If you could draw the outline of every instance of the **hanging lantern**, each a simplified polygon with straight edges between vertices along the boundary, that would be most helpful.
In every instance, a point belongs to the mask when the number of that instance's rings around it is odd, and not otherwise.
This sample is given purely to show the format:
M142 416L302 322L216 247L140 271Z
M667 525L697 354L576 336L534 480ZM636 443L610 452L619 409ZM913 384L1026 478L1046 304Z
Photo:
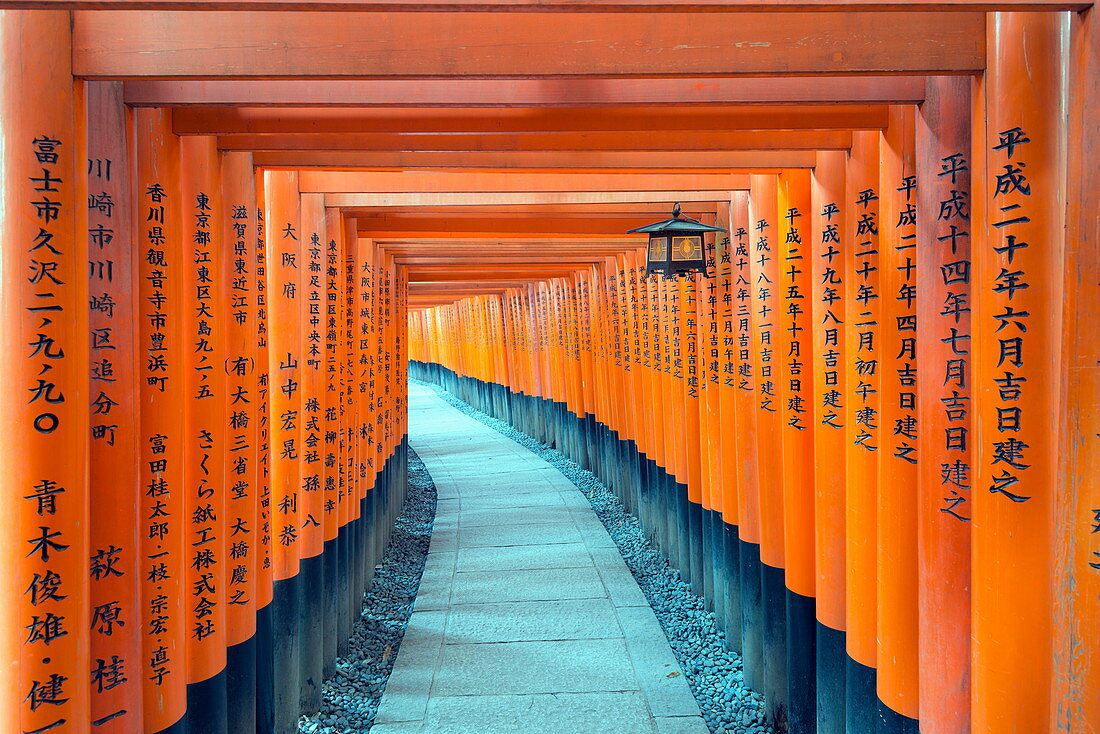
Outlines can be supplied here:
M645 233L649 235L646 276L652 273L661 273L667 276L696 273L706 274L706 255L704 245L704 234L708 232L727 232L722 228L705 224L694 219L681 215L681 207L676 203L672 213L674 218L628 231L628 233Z

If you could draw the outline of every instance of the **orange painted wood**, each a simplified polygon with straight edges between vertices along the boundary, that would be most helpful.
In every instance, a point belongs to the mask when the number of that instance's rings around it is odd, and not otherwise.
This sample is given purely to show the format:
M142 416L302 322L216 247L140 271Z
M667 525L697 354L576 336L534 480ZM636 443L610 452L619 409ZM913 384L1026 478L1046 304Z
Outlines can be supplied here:
M918 525L920 717L922 726L935 734L968 730L970 723L970 649L971 526L973 515L975 456L971 447L947 449L947 438L965 432L973 438L973 347L962 346L963 355L952 348L952 335L971 335L971 313L950 307L954 302L973 309L973 279L970 273L971 242L978 232L970 204L982 192L970 189L974 162L971 152L971 81L963 78L929 78L926 103L921 107L917 129L918 211L928 215L918 217L917 295L918 451ZM950 203L941 215L941 202L961 201L969 205L960 210Z
M10 7L48 9L106 8L130 10L141 9L211 10L227 11L258 10L298 11L303 10L355 11L515 12L575 12L582 11L606 13L631 12L667 13L698 12L801 12L805 11L846 12L853 8L863 11L928 10L947 11L1030 10L1034 11L1081 10L1089 7L1090 3L1065 0L884 0L721 0L693 0L688 4L664 0L599 0L582 3L572 0L436 0L415 3L408 0L323 0L306 6L287 0L247 0L231 3L226 0L16 0Z
M218 136L219 148L226 150L276 151L296 150L319 151L395 151L413 153L467 151L482 152L505 151L677 151L682 150L747 151L837 149L851 147L851 132L836 130L733 130L655 130L640 128L634 130L473 133L409 133L377 132L262 134L234 134Z
M178 601L187 609L187 683L206 681L226 668L226 626L228 573L226 507L226 481L228 475L226 348L228 312L220 277L227 248L223 238L220 157L212 137L193 136L180 139L180 163L179 206L182 236L190 243L184 273L183 316L180 326L186 348L184 364L184 512L187 573L185 591Z
M811 248L813 385L815 522L815 552L817 620L834 630L846 630L846 500L844 412L850 399L841 352L846 342L845 289L847 274L843 267L844 253L850 245L845 215L848 208L845 192L845 154L838 152L823 152L818 155L818 163L811 181Z
M302 193L352 193L360 191L428 194L439 191L498 192L523 192L646 191L677 188L694 191L724 191L746 187L747 177L734 174L699 174L687 177L657 174L576 174L548 173L515 175L511 173L381 172L302 171L300 175L300 185ZM346 205L326 200L328 206Z
M302 357L301 472L300 483L302 558L312 558L320 555L324 549L323 446L324 435L322 402L325 396L327 349L325 339L325 321L326 289L325 272L328 248L323 197L315 194L302 195L300 202L302 249L302 288L300 308L302 329Z
M95 624L90 624L92 670L91 721L103 721L97 729L117 734L142 725L142 681L135 675L126 675L127 670L138 670L142 656L141 585L134 580L141 576L141 539L138 402L138 293L137 264L130 245L134 239L131 156L126 137L132 123L122 101L120 82L87 83L88 160L95 162L88 171L88 231L110 233L88 239L90 332L94 338L90 367L91 387L89 394L91 433L89 492L98 500L90 503L90 603Z
M84 129L81 89L74 89L67 62L69 27L67 14L12 11L0 15L0 45L6 65L22 67L20 74L7 73L0 89L0 127L4 134L4 185L0 195L0 230L4 243L0 270L3 274L4 375L9 384L1 403L6 432L2 456L5 519L0 528L5 579L5 612L0 623L0 647L4 672L0 728L11 731L29 731L68 721L74 728L88 728L90 655L88 564L88 388L87 229L84 147L80 141ZM21 48L26 37L42 39L35 47Z
M878 456L882 449L881 400L879 373L873 366L888 357L881 345L881 301L879 229L883 224L879 214L878 145L880 134L876 132L859 132L848 162L845 200L849 244L842 257L847 288L845 302L846 341L840 353L847 380L847 398L844 416L846 451L846 588L847 648L849 656L865 666L875 667L877 652L876 634L877 600L877 488Z
M138 261L139 303L149 304L139 322L140 446L143 579L142 597L144 716L145 732L158 732L179 720L186 710L188 611L185 605L187 567L186 488L184 481L187 436L181 419L186 409L186 346L184 314L187 292L189 249L183 244L184 226L179 187L179 142L170 129L170 116L163 110L135 111L135 170L134 189Z
M1047 727L1057 704L1052 700L1053 512L1062 495L1057 483L1060 429L1056 425L1062 319L1056 304L1062 303L1066 158L1065 98L1067 17L1000 13L989 18L990 54L985 85L985 132L975 164L986 172L981 180L985 237L973 243L974 277L973 331L975 451L973 535L972 729L993 734L1026 729L1041 731Z
M783 523L785 582L790 590L807 598L815 595L815 526L813 412L812 304L811 249L811 200L809 172L786 171L779 177L778 190L776 256L779 274L775 288L779 296L776 320L778 341L776 351L778 396L781 420L781 482L783 497Z
M308 140L293 150L266 151L264 140L256 143L256 164L268 168L327 168L392 170L411 169L443 169L448 170L485 169L535 173L567 168L578 173L677 172L688 175L700 170L808 168L813 164L812 152L800 150L649 151L645 152L589 150L577 151L479 151L475 153L446 151L375 151L310 149Z
M221 164L223 209L221 225L226 249L220 278L229 315L226 321L226 400L228 413L225 419L226 437L229 452L225 517L228 573L227 588L227 645L236 645L255 635L259 542L262 531L259 519L259 467L257 432L260 420L258 392L256 382L261 360L256 344L259 294L256 289L256 222L254 214L256 196L251 157L248 153L224 153Z
M161 101L162 106L173 105L174 131L178 134L226 135L230 134L369 133L534 133L579 131L674 130L841 130L885 128L888 110L882 104L791 104L798 100L784 98L784 104L730 104L689 107L685 95L698 88L718 89L722 81L710 79L705 82L680 80L634 80L652 86L678 84L677 96L661 106L649 105L550 108L520 107L488 109L481 107L362 107L316 106L302 107L278 106L216 107L216 82L123 82L129 104L150 107L136 95L143 90L169 89L192 84L202 91L202 107L181 107L181 100ZM310 88L330 90L323 104L354 104L348 98L351 89L382 82L310 82ZM475 81L485 86L496 84L502 91L502 98L515 98L516 81L451 79L451 86ZM924 88L909 78L884 77L866 79L913 87L913 96L907 100L892 99L888 101L920 101ZM264 88L264 83L227 83L245 93ZM761 79L730 80L728 84L760 85ZM769 79L767 84L785 86L800 79ZM387 99L404 101L406 96L395 89ZM414 92L423 82L399 82ZM836 79L813 79L813 85L832 84ZM861 82L848 77L843 80L850 88Z
M732 300L735 317L736 393L733 407L735 433L740 439L734 444L734 455L736 459L736 485L739 526L739 540L756 545L761 542L760 496L756 409L758 391L754 380L753 361L754 344L752 327L753 319L751 259L752 255L750 227L749 196L747 192L733 192L730 206L730 234L732 238Z
M270 340L269 317L271 301L268 285L268 247L266 217L266 198L263 172L254 168L255 216L255 264L252 280L257 294L256 329L255 339L257 364L255 386L258 419L254 431L257 447L256 483L259 489L259 502L258 519L262 532L258 539L257 580L257 610L266 607L273 599L274 567L272 521L271 420L272 373L270 369Z
M538 191L468 192L459 191L404 193L346 193L330 194L326 196L326 206L344 208L350 210L366 207L473 206L500 205L509 206L598 204L602 205L638 202L665 202L669 204L683 202L715 202L719 197L714 191L696 191L675 188L665 191L600 191L596 190L557 192ZM731 190L747 190L747 178L738 185L731 186Z
M959 12L946 24L938 13L789 13L779 24L765 14L717 15L700 24L696 14L515 14L511 13L405 14L239 12L222 15L172 11L89 11L76 14L73 35L73 69L79 76L120 78L155 77L283 78L287 77L372 78L492 77L727 76L733 68L741 75L777 75L957 72L983 69L984 31L981 13Z
M750 273L752 341L751 354L753 371L756 450L760 458L757 468L760 504L760 561L774 568L784 568L784 517L783 487L780 463L763 457L781 457L781 404L779 387L781 351L779 297L781 290L779 280L780 264L777 177L769 175L752 175L749 208L748 246Z
M1064 394L1071 397L1063 402L1061 424L1063 430L1059 482L1067 499L1056 513L1056 526L1070 529L1063 537L1055 539L1054 700L1060 702L1052 713L1051 728L1076 734L1100 727L1100 668L1097 664L1100 629L1100 569L1091 564L1100 563L1100 535L1095 510L1100 508L1100 493L1097 488L1097 435L1090 428L1098 424L1097 371L1096 311L1084 304L1096 302L1096 284L1100 282L1097 256L1100 251L1100 225L1096 217L1100 187L1096 167L1098 144L1095 120L1100 80L1100 61L1096 10L1091 10L1071 20L1069 136L1080 147L1069 159L1067 189L1067 240L1064 290L1066 297L1063 328Z
M297 174L266 171L264 175L265 201L265 237L267 245L267 276L269 344L269 378L271 502L271 528L274 580L279 581L295 575L299 570L301 511L301 439L303 342L299 323L302 300L304 261Z
M550 86L538 80L510 79L335 80L255 80L245 84L236 81L132 80L124 83L126 103L136 106L309 106L338 104L351 107L378 108L464 108L583 107L589 114L613 105L650 105L703 106L732 104L917 103L923 99L924 85L922 76L848 76L835 78L823 77L730 78L712 77L705 79L560 79Z
M880 396L880 437L878 485L877 546L878 650L876 660L878 697L891 710L911 718L918 718L918 630L919 626L917 529L918 525L918 484L917 333L911 326L917 310L917 225L917 204L915 148L916 109L912 107L891 108L891 123L880 138L879 203L880 348L883 353L878 363Z

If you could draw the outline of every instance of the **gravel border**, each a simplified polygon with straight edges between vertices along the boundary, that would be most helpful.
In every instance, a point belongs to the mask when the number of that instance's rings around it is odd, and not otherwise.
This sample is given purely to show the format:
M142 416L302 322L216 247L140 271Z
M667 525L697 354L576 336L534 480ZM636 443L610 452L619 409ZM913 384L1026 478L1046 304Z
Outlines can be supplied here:
M561 453L544 445L505 422L480 411L459 399L438 385L410 378L410 382L429 387L452 406L528 449L552 465L575 485L589 501L596 515L605 526L650 604L683 670L703 716L711 732L733 734L774 734L774 729L766 723L763 697L744 684L741 657L725 647L723 632L717 627L715 615L705 609L702 598L696 595L645 537L638 520L626 512L617 496L603 485L593 473L584 469Z
M414 451L408 448L408 493L380 566L375 571L371 587L364 596L364 609L353 628L347 656L337 658L336 674L323 683L321 708L317 715L300 717L297 731L307 734L343 734L369 731L374 722L384 689L397 657L398 650L410 617L427 557L436 509L436 491L434 483L424 464Z

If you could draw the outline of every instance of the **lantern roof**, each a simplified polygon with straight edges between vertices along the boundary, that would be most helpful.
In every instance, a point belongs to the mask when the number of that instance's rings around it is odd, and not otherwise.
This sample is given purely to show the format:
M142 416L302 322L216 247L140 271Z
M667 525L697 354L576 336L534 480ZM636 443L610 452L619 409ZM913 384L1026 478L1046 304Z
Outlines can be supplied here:
M681 215L681 206L677 203L673 210L673 218L630 230L626 233L649 233L666 231L723 232L729 231L723 228L702 223L697 220Z

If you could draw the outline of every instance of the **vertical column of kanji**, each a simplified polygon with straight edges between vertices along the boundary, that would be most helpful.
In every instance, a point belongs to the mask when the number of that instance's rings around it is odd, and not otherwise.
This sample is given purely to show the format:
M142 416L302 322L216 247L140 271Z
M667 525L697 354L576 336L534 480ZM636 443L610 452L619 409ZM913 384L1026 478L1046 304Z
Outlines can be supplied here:
M731 195L730 224L732 240L732 267L731 271L732 309L735 315L735 394L733 402L734 423L737 439L733 445L736 462L736 486L739 523L739 563L738 578L742 606L741 633L745 683L755 690L762 690L764 677L763 616L761 591L760 548L761 540L759 474L759 455L757 447L756 397L758 393L753 371L753 357L752 324L753 320L749 192L739 191Z
M11 732L80 731L89 727L89 656L88 515L88 404L91 400L88 381L87 240L85 157L81 141L83 106L69 71L70 36L68 12L4 11L0 16L0 52L6 64L0 95L0 129L4 138L0 218L4 362L6 385L1 409L6 433L1 456L7 517L2 526L4 581L2 645L4 703L0 728Z
M968 730L970 723L970 546L972 447L970 313L971 304L970 217L971 79L960 77L930 77L926 84L926 99L920 110L917 131L918 216L916 269L916 324L900 319L896 322L907 338L918 328L921 341L917 355L918 403L918 571L920 587L919 642L920 728L934 733Z
M334 465L326 468L326 492L330 476L335 498L337 566L334 589L337 607L336 628L336 649L338 655L346 652L351 629L350 593L350 577L347 570L350 559L349 520L350 507L347 498L348 441L347 436L347 404L349 392L347 313L348 306L347 269L349 258L348 225L342 215L335 220L333 233L337 244L333 278L336 295L335 338L335 367L338 380L335 410L325 416L332 417L331 426L336 435L333 443Z
M846 155L843 151L818 151L811 181L811 255L809 259L812 286L811 303L813 378L813 394L815 521L815 556L817 612L816 656L817 680L817 731L826 734L843 734L845 730L845 652L846 608L845 495L846 491L844 413L848 402L846 375L840 361L845 342L845 273L843 267L847 233L845 214L845 177Z
M673 373L675 305L673 301L676 285L671 277L654 277L655 328L657 340L657 357L656 364L662 410L654 417L655 430L663 435L663 466L659 516L664 532L663 548L672 565L686 577L683 563L688 559L682 552L681 536L686 536L686 530L682 527L683 507L680 495L683 488L686 503L686 488L681 487L678 478L678 461L681 457L682 434L678 434L675 414L678 407L675 397L678 387Z
M779 342L777 346L781 421L781 475L783 499L784 549L786 594L788 695L790 706L788 718L791 731L813 731L816 722L815 625L814 607L815 575L813 458L811 348L812 325L811 306L810 248L804 241L811 209L809 170L784 170L779 179L778 212L779 224L777 256L779 276L776 286L780 299L777 319Z
M255 288L255 221L252 212L256 192L251 153L229 152L222 155L221 171L222 211L220 219L224 252L218 277L226 310L224 363L218 366L226 374L225 401L227 412L223 419L227 448L224 520L226 552L226 650L227 729L233 732L251 730L256 728L256 615L259 526L259 495L257 443L258 400L256 385L257 361L257 294Z
M700 460L700 397L698 375L698 292L695 278L690 275L677 278L680 311L678 322L679 340L677 362L680 408L683 419L683 466L682 483L686 485L685 502L689 560L687 565L689 579L696 594L702 595L704 591L703 572L703 519L702 468Z
M754 174L750 181L750 252L753 348L752 357L757 390L756 415L760 512L761 593L763 618L764 674L762 689L767 703L769 719L777 726L785 728L789 707L786 667L784 556L783 530L784 520L782 469L775 457L781 456L782 417L778 386L781 378L777 353L780 344L779 267L777 176Z
M365 392L361 393L361 374L365 371L359 362L365 360L368 345L360 343L357 330L359 303L358 287L361 279L366 276L373 282L375 275L371 270L363 271L360 264L361 248L367 247L367 242L359 242L356 219L345 219L346 258L344 272L344 285L346 292L344 330L347 347L344 354L347 377L344 417L345 459L343 480L347 510L348 553L345 562L345 573L348 577L348 597L349 635L353 619L357 619L360 602L359 581L361 577L364 540L361 533L362 517L360 467L365 467L362 458L365 439L360 433L366 411Z
M717 433L711 426L711 388L708 356L714 320L711 301L714 297L715 281L714 277L715 247L713 235L704 239L704 252L706 256L707 273L694 275L695 307L694 350L688 355L689 389L693 381L698 395L696 402L697 438L695 453L699 468L699 487L701 511L701 585L706 606L718 614L721 610L717 589L715 575L719 559L717 553L720 546L716 541L721 526L715 523L720 516L720 503L716 500L711 468L715 463L716 454L710 449L710 436Z
M878 132L854 132L847 174L846 200L851 208L847 223L851 246L843 252L843 267L848 285L845 298L846 342L842 359L850 395L844 415L847 471L846 532L848 667L846 682L846 715L850 731L869 731L873 727L877 709L875 667L877 650L876 637L877 597L877 533L876 524L880 397L877 363L881 353L879 341L880 279L879 273Z
M300 612L302 607L300 565L301 397L302 327L301 318L303 246L300 222L300 204L296 172L264 171L265 238L267 245L267 291L269 295L269 335L271 482L271 514L274 593L272 602L273 650L275 670L274 706L276 730L283 731L296 724L299 711L300 629Z
M631 464L629 478L634 494L634 507L632 511L638 518L645 533L649 529L646 511L648 492L647 469L650 450L650 443L645 428L645 410L637 410L639 405L651 405L646 360L648 353L648 333L641 296L636 259L631 251L618 257L623 274L621 278L624 288L621 297L621 306L623 310L624 367L627 371L627 383L631 399L627 408L630 421L630 426L625 449Z
M717 490L722 496L721 518L722 522L724 562L721 582L725 599L725 615L722 621L728 648L740 654L742 650L741 624L740 547L740 519L738 503L738 481L739 471L736 458L736 447L740 439L736 428L735 405L737 394L736 351L733 268L734 251L731 200L718 203L716 224L727 229L729 234L717 235L715 289L716 305L715 320L716 332L710 343L712 364L710 369L711 391L717 393L718 425L710 439L710 450L720 455L720 473L715 479Z
M916 246L917 200L915 156L915 107L891 106L887 126L880 141L880 295L881 359L875 361L880 382L882 441L879 460L877 541L878 647L876 666L878 673L879 716L889 732L915 732L918 709L917 445L916 263L918 259Z
M179 141L172 132L170 112L162 109L135 110L136 164L135 189L140 296L139 343L141 389L140 440L141 487L145 495L141 506L143 547L144 711L146 732L159 732L179 723L186 710L188 612L186 535L184 526L187 508L184 469L186 436L181 419L185 412L186 384L186 313L190 305L185 286L190 258L183 242L184 233L179 194Z
M224 290L219 286L226 253L220 227L222 216L219 155L214 137L188 136L180 140L181 160L180 197L183 237L190 242L184 280L183 322L185 351L185 394L184 517L187 524L186 543L188 624L187 631L188 726L205 732L227 731L227 706L224 670L226 661L226 596L227 570L225 518L227 467L226 323L228 319Z
M90 490L98 500L90 505L91 649L91 719L98 731L121 732L142 727L141 640L139 507L140 503L138 451L137 281L133 242L130 153L127 146L128 115L122 99L121 82L96 82L86 84L88 111L88 200L91 360L91 411Z
M322 555L324 548L324 502L322 484L323 422L322 401L324 396L326 356L324 335L325 271L326 242L324 194L302 194L301 199L301 235L303 243L301 310L302 331L301 390L302 399L301 474L299 478L301 559L303 571L303 587L304 623L301 662L301 706L303 711L316 712L320 706L323 660L324 600L326 596Z
M340 533L341 525L338 486L339 439L342 378L340 363L342 356L342 346L339 334L340 298L340 275L343 253L343 239L340 210L328 207L325 213L324 236L325 241L324 266L324 296L323 317L324 353L321 407L322 411L321 478L324 538L323 570L325 586L323 644L323 677L328 678L334 673L338 646L339 618Z
M1064 283L1063 368L1062 440L1059 485L1064 487L1066 501L1056 506L1055 526L1067 529L1055 539L1054 700L1062 702L1053 713L1052 729L1076 733L1100 729L1100 667L1094 663L1100 656L1100 503L1100 437L1093 428L1100 424L1100 342L1095 337L1100 327L1097 323L1097 285L1100 281L1100 190L1097 109L1100 99L1100 29L1096 7L1072 17L1069 98L1069 138L1076 145L1068 165L1067 240Z
M983 168L984 239L974 243L973 326L975 461L972 527L973 574L972 723L975 732L1044 731L1052 719L1052 538L1060 433L1053 420L1058 414L1065 231L1066 130L1064 120L1069 19L1063 14L998 13L989 16L987 31L988 58L985 85L986 131L975 166Z
M253 168L253 187L255 194L255 233L254 266L251 280L256 294L256 325L255 332L256 364L253 396L257 418L253 429L257 458L254 474L258 498L257 522L258 528L256 571L256 691L256 710L257 726L262 730L272 730L274 726L274 624L273 615L274 575L272 522L270 388L268 312L269 305L264 173L261 169Z
M642 260L632 254L631 269L634 286L635 305L637 310L637 332L640 336L639 373L636 378L641 384L640 395L652 409L638 413L639 423L639 444L645 458L642 464L642 490L640 519L649 540L657 540L656 512L658 491L657 474L660 461L660 437L654 427L654 416L659 413L659 402L654 375L656 348L650 297L652 279L646 276Z

